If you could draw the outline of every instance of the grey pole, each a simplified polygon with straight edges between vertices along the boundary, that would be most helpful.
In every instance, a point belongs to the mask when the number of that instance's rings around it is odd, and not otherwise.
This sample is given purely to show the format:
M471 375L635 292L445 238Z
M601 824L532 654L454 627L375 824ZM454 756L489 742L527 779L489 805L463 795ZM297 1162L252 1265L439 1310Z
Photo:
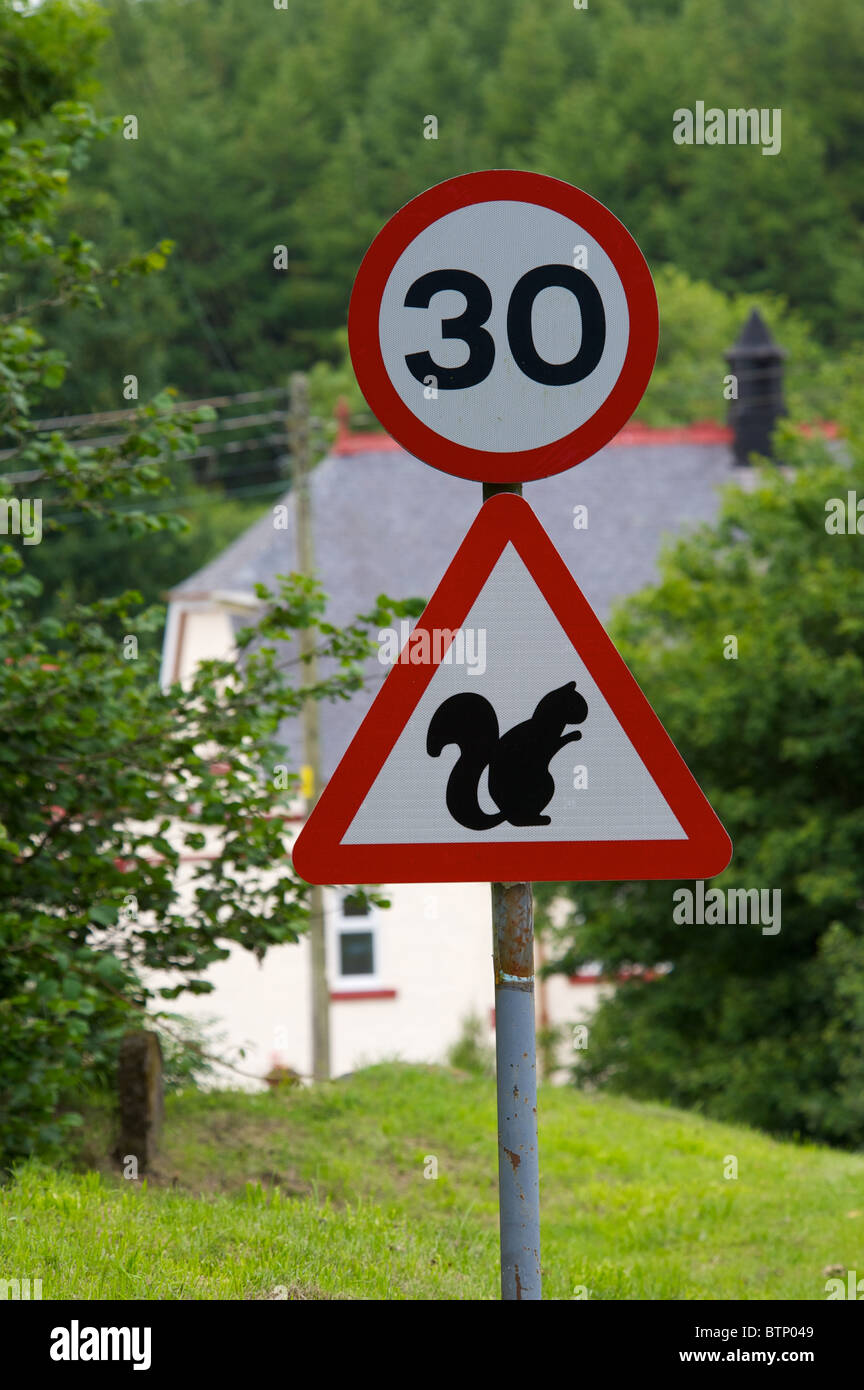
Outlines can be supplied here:
M500 1245L502 1301L541 1300L537 1115L537 1083L534 1005L534 946L532 889L530 882L492 883L493 948L495 993ZM521 484L483 484L483 500L503 490L521 494Z
M492 883L495 986L501 1284L503 1300L541 1300L536 1059L534 1009L534 948L532 891L530 883Z

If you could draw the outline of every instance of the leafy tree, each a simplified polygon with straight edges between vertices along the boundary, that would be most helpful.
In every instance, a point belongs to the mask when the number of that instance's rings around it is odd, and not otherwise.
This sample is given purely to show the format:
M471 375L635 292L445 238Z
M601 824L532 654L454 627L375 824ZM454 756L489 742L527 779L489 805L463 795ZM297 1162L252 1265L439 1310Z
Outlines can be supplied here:
M0 119L37 119L54 105L92 91L99 44L107 32L101 7L86 0L42 0L42 4L29 6L19 0L0 0L0 62L3 78L0 88Z
M19 201L11 203L3 266L8 323L18 326L8 340L18 351L35 324L57 344L70 341L69 324L87 325L72 361L56 346L44 353L44 371L28 383L27 413L55 415L64 393L71 410L78 410L89 379L110 363L114 393L111 405L129 407L121 396L124 360L134 370L142 351L148 363L140 387L156 394L165 353L152 350L156 337L147 315L147 285L153 285L152 271L163 270L172 245L164 239L142 258L137 252L137 232L123 225L117 204L102 190L83 198L80 173L96 142L117 136L120 122L92 122L59 105L93 88L92 74L99 45L106 36L103 10L94 4L55 0L31 9L0 2L0 53L5 79L0 110L10 123L1 138L8 171L21 156L14 130L46 138L45 151L51 150L51 130L63 120L70 136L78 119L78 138L68 148L69 169L40 167L40 197L63 193L52 213L53 227L38 222L39 212L22 178L14 187ZM65 526L53 530L52 543L27 550L28 572L42 581L41 593L29 595L27 605L32 615L57 614L70 595L84 602L135 585L148 604L213 556L259 515L261 506L244 493L226 503L218 489L196 486L190 465L175 456L169 468L176 525L131 536L122 526L110 528L77 503L43 495L46 528L58 514ZM117 255L109 270L97 266L91 251L95 235L113 242ZM100 313L102 290L113 280L122 289L113 299L111 316ZM7 392L7 407L0 412L7 447L17 439ZM171 333L171 304L162 304L159 318L163 333ZM15 225L13 217L29 213L35 219L29 229ZM15 474L15 459L0 463L0 473ZM156 644L156 631L141 638ZM38 244L27 246L28 232Z
M343 698L360 685L371 631L418 607L380 599L375 610L341 629L326 622L324 596L312 578L285 576L277 594L260 587L261 619L235 639L243 659L205 662L188 686L159 689L156 653L145 644L163 617L134 591L85 603L70 601L34 621L31 604L41 587L30 558L40 545L0 546L0 918L0 1162L56 1145L78 1117L69 1107L73 1094L111 1070L119 1036L149 1003L211 988L202 974L235 943L262 956L271 944L296 941L307 921L306 886L289 867L284 823L285 803L298 781L282 762L278 728L310 699ZM39 540L32 525L44 491L103 529L129 536L159 536L183 524L175 514L155 512L149 504L164 494L177 460L194 445L194 413L175 413L166 395L141 407L118 446L73 448L61 435L40 432L31 425L33 401L62 376L68 363L33 324L43 303L27 304L17 291L0 312L0 423L15 447L9 471L28 480L16 486L0 477L0 510L4 531ZM78 234L56 237L58 210L71 170L79 166L91 141L111 129L84 104L64 100L41 112L38 135L0 122L0 258L17 285L50 284L51 305L102 304L102 287L150 274L165 262L160 248L106 268L91 243ZM311 685L289 645L299 628L317 632L322 678ZM188 898L181 898L177 873L182 851L210 853L196 871ZM39 543L49 547L63 526L49 520Z
M262 957L270 945L295 941L307 923L306 886L289 867L283 819L286 798L297 785L280 754L278 724L301 710L305 698L344 698L361 684L361 663L373 648L369 632L415 608L381 602L374 612L341 630L325 623L325 599L313 581L286 576L279 594L258 593L268 611L257 627L239 634L242 668L230 660L203 663L189 687L160 691L155 652L128 659L131 643L162 617L141 607L136 593L75 608L64 621L47 617L34 625L22 600L33 584L19 556L4 546L0 571L0 621L4 658L0 671L0 715L7 733L0 752L0 1020L4 1041L0 1064L0 1156L7 1158L56 1143L76 1115L55 1112L85 1079L105 1078L113 1063L117 1041L133 1013L155 999L211 990L201 974L235 942ZM327 676L314 686L304 685L300 663L281 647L301 628L317 629ZM181 853L207 850L213 858L197 866L191 895L181 898L177 875ZM94 468L88 495L96 499L104 482ZM127 635L121 645L107 628L117 618ZM171 983L152 986L154 971L167 972Z
M785 467L760 470L753 491L728 488L718 522L678 541L663 556L660 583L620 606L612 628L616 642L733 837L733 863L707 887L781 890L780 932L764 933L758 925L677 925L675 883L546 886L539 891L545 905L561 891L571 900L570 916L559 934L561 968L595 959L611 974L632 965L673 967L656 979L632 978L599 1008L576 1073L579 1082L665 1100L772 1130L851 1145L864 1142L861 1021L864 996L864 877L861 854L864 819L864 766L858 753L864 733L864 555L859 534L833 534L829 498L864 497L864 398L848 415L847 459L786 429L780 436ZM738 659L723 657L728 635L738 637Z
M171 511L174 521L184 528L145 529L139 521L132 532L121 524L106 525L105 519L57 496L43 499L43 520L50 529L50 543L29 547L18 537L13 543L18 551L26 553L28 572L40 582L40 591L29 596L26 609L33 616L64 616L73 602L91 603L106 593L119 593L134 584L145 605L161 604L166 592L225 548L262 514L260 501L228 499L191 481L180 459L165 469L172 485L165 494L136 504L139 513ZM162 631L158 626L140 636L142 645L161 646ZM115 621L111 630L119 637L121 631Z

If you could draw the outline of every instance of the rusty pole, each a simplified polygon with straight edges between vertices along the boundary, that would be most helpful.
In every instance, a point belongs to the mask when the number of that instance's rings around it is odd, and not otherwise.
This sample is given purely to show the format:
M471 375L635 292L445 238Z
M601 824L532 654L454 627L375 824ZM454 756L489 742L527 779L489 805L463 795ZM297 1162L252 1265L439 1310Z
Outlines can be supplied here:
M534 1011L534 944L532 887L525 882L491 884L495 996L500 1240L502 1301L541 1300L536 1045ZM483 484L483 498L505 491L521 493L521 484Z

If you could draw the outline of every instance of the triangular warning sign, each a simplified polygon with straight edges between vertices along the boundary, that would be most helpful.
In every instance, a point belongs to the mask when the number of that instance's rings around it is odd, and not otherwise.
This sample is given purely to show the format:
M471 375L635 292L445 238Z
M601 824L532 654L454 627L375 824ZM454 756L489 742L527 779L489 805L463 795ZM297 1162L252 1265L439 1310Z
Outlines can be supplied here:
M294 846L294 866L304 879L318 883L562 880L705 879L723 871L732 856L729 837L529 505L515 494L499 494L484 504Z

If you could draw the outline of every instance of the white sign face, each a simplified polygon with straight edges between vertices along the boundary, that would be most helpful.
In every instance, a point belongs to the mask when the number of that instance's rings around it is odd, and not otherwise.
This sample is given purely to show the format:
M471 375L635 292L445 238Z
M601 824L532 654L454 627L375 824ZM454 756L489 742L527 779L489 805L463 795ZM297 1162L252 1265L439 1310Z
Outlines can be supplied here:
M635 241L604 205L571 185L541 175L507 170L468 174L428 189L394 215L372 243L356 277L349 314L349 345L359 385L382 426L412 454L447 472L489 482L527 481L566 469L599 451L626 422L641 398L653 368L658 336L657 304L650 273Z
M469 205L443 217L421 232L404 250L388 278L381 303L378 328L383 359L392 384L406 407L431 430L451 441L483 451L524 452L564 438L592 417L610 394L624 364L631 329L625 289L611 259L585 227L551 209L523 202L495 201Z
M685 839L685 834L576 650L558 622L512 544L507 545L466 618L450 661L440 663L343 838L345 845L415 843L546 842ZM455 703L443 717L447 733L461 738L462 747L449 742L437 756L430 755L427 742L437 713L452 696L473 695L474 710ZM459 822L448 805L448 784L461 757L466 763L458 810L474 827ZM492 761L475 776L467 765L481 748L488 726ZM549 774L554 785L549 801L534 813L531 790ZM533 726L521 744L506 741L506 733L531 720ZM534 714L543 697L561 691L557 710L553 699L546 715ZM576 732L580 736L554 752L561 738ZM474 802L481 815L498 824L479 826ZM578 697L588 706L583 718L569 722L566 716L584 714ZM488 702L485 717L476 697ZM575 680L576 697L566 689ZM548 824L525 824L532 817Z

